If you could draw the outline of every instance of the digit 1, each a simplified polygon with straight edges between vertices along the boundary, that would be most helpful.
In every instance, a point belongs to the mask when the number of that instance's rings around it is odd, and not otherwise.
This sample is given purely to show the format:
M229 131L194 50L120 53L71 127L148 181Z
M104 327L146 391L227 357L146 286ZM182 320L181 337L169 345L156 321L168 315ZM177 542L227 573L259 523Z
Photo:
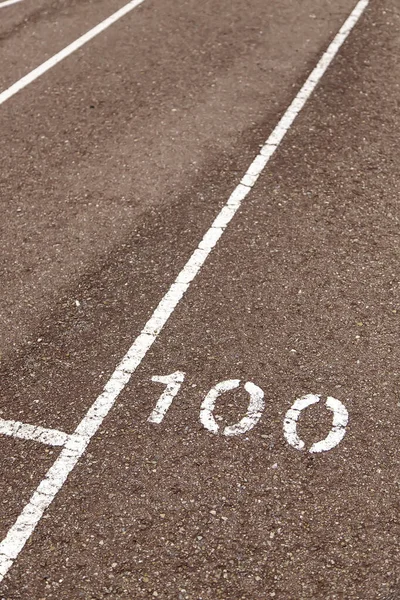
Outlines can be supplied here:
M177 394L185 378L185 373L181 371L177 371L169 375L163 376L153 376L151 380L158 383L166 384L166 388L158 400L156 406L147 420L149 422L158 424L161 423L174 398Z

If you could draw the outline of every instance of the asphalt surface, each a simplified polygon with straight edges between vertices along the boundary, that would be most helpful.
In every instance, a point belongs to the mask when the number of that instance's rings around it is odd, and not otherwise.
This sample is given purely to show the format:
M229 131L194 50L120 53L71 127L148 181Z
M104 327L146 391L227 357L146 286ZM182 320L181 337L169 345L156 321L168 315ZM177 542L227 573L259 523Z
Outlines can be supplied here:
M243 205L33 534L0 587L1 599L162 599L393 600L400 598L398 440L400 423L399 394L399 164L400 9L396 0L377 0L371 3ZM245 1L149 0L0 107L1 206L0 321L0 416L72 433L206 231L315 64L356 3L352 0ZM0 9L1 90L7 87L121 6L119 2L25 2ZM350 413L347 434L335 449L316 455L290 447L283 436L284 415L296 399L310 392L340 399ZM60 450L2 436L0 534L3 538ZM230 438L208 432L199 421L200 404L211 387L222 380L252 381L264 390L266 407L260 422L246 434ZM164 387L150 378L184 370L186 378L161 425L146 422ZM333 416L320 404L301 415L298 432L308 447L329 432ZM248 398L242 388L219 398L215 411L220 425L237 423L246 411Z

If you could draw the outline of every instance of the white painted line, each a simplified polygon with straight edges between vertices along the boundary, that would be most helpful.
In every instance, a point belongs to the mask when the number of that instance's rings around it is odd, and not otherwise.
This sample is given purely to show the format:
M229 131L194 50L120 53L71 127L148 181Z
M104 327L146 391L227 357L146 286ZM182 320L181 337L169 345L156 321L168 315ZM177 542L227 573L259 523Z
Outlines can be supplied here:
M63 446L69 437L69 434L58 430L44 428L39 426L35 426L16 421L0 419L0 434L17 438L36 441L45 444L53 446Z
M0 8L6 7L20 2L24 0L5 0L2 2L0 2Z
M111 376L103 391L95 401L60 454L0 545L0 582L5 575L31 535L46 510L83 454L92 437L97 431L122 391L154 342L203 264L251 188L240 183L232 194L197 248L157 307L141 333L136 339ZM316 66L259 153L270 158L273 154L296 116L300 111L345 40L369 3L369 0L360 0ZM256 178L260 175L250 175Z
M7 89L0 93L0 105L28 85L34 81L46 72L101 33L121 18L127 14L143 2L145 0L131 0L130 2L73 42L16 82Z

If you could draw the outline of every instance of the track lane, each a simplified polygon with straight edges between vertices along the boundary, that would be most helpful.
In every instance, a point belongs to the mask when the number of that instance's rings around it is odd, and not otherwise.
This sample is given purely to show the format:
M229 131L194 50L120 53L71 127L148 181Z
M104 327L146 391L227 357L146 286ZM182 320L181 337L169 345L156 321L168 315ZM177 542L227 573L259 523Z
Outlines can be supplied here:
M368 5L368 0L360 0L310 74L239 183L174 282L161 300L140 334L135 340L114 371L104 388L72 434L21 423L17 421L3 421L4 433L23 439L33 439L52 445L63 446L62 451L0 545L0 573L4 577L58 493L79 461L123 390L166 324L234 216L258 179L337 54ZM244 387L250 397L247 413L236 425L224 427L224 435L234 436L242 434L251 429L258 423L265 408L264 393L260 387L248 381ZM312 445L310 453L328 450L336 446L345 434L348 421L348 410L339 400L328 397L326 407L333 412L333 428L325 439ZM172 375L152 378L155 382L168 384L148 421L157 424L161 422L185 378L185 372L177 371ZM218 433L219 427L213 415L216 400L223 394L239 387L240 380L235 379L219 383L209 391L201 407L200 418L203 426L214 433ZM285 422L285 437L290 444L299 449L304 448L304 442L298 437L296 429L299 411L320 400L320 396L308 395L293 404ZM135 3L125 7L124 12L129 12ZM89 33L88 38L93 37L93 33ZM113 20L119 17L117 12Z
M4 90L91 28L100 22L122 6L124 2L120 0L110 0L106 2L101 0L25 0L18 4L0 8L0 48L2 63L0 73L0 91Z
M135 472L138 477L139 481L136 491L133 492L132 497L136 502L136 506L132 505L132 503L127 504L128 496L126 492L115 493L111 492L107 495L109 501L113 506L119 505L123 506L122 512L127 523L131 523L130 519L135 512L137 518L139 514L139 522L143 524L142 532L147 532L146 535L148 535L149 527L151 530L151 524L154 518L154 511L156 511L163 506L173 507L173 515L171 520L168 520L168 524L166 524L167 530L170 525L175 526L177 522L176 516L177 517L179 510L180 503L181 501L184 505L186 501L190 504L194 499L195 507L198 507L201 502L200 514L197 510L191 511L192 517L189 521L189 530L191 526L197 528L199 520L199 513L202 518L205 517L205 512L213 496L212 492L209 493L209 489L204 480L204 487L198 485L203 479L201 460L203 450L208 462L207 466L214 465L217 467L220 466L220 460L224 461L227 468L224 472L225 473L231 472L231 477L227 478L232 484L237 483L237 476L240 469L238 458L244 460L246 469L250 469L250 473L255 474L251 469L250 463L248 461L249 453L239 445L236 446L236 450L238 451L238 455L233 460L231 450L227 447L225 447L226 452L224 454L224 446L218 444L218 448L216 448L215 455L211 458L207 455L206 444L209 440L206 443L196 439L191 432L192 422L187 418L189 414L186 409L181 416L183 420L180 421L180 425L184 424L186 428L186 432L189 438L188 442L183 442L180 446L181 450L182 450L178 457L176 454L176 436L177 430L173 431L173 435L169 436L167 458L165 458L166 454L163 454L163 458L161 460L161 466L156 464L160 462L160 458L156 455L154 455L155 450L157 448L157 438L153 433L153 438L150 429L145 433L149 438L147 442L139 431L136 443L133 438L132 433L131 419L125 419L124 416L119 424L121 428L116 427L115 430L111 427L111 440L115 439L115 445L110 448L109 453L110 462L108 463L113 471L117 480L115 489L126 489L125 487L128 483L125 477L118 474L115 470L115 462L119 454L118 448L121 447L121 442L122 440L126 442L124 449L125 450L124 455L126 462L125 466L129 468L130 471L134 472L134 466L127 457L131 456L130 450L133 444L135 445L136 457L141 456L144 458L135 460L142 460L142 471L137 471ZM210 385L211 374L216 373L215 364L216 363L214 354L217 354L219 359L224 355L228 355L229 353L223 343L219 354L212 348L212 369L207 371L207 373L203 375L204 360L202 362L203 351L205 347L209 347L211 346L209 337L203 338L204 332L204 327L200 328L197 334L193 332L193 320L188 312L188 327L184 328L190 332L191 340L191 346L198 347L199 351L198 353L191 357L193 364L197 364L196 371L196 376L200 377L200 370L202 373L202 378L204 375L204 381L202 385L201 391L205 392ZM129 534L126 543L122 544L123 551L121 553L121 561L123 566L122 571L117 572L118 578L118 583L116 583L117 587L113 587L114 593L118 593L123 597L123 593L132 594L132 584L130 573L132 569L132 564L128 558L127 560L127 555L130 556L129 549L132 543L132 536L137 536L137 532L133 532L128 525ZM222 591L226 589L234 590L229 593L233 593L240 589L245 598L246 594L263 593L261 592L256 592L257 586L261 586L262 577L258 574L254 579L254 562L252 562L252 553L250 552L248 558L248 563L249 579L248 583L244 583L241 589L238 579L236 579L232 582L229 582L222 585L216 582L216 580L211 579L211 588L215 594L215 589L220 590L217 592L227 593ZM176 354L168 349L167 351L161 349L162 356L162 360L158 359L157 364L150 364L148 367L148 374L152 373L152 375L157 374L153 371L157 367L162 366L164 367L166 357L168 357L168 361L172 368L172 364L176 361L176 355L179 355L179 364L184 368L187 358L191 356L187 351L181 333L177 333L176 340L170 339L167 344L176 349ZM170 590L172 585L175 590L177 591L173 593L188 594L197 593L193 588L193 586L200 586L201 584L197 579L184 577L180 580L175 576L168 578L170 561L168 559L165 572L163 566L161 570L164 574L164 581L167 574L167 580L169 584L169 588ZM155 470L151 467L155 461L157 470L158 466L164 467L168 477L168 485L172 485L174 489L180 488L177 493L181 496L177 504L173 503L171 504L170 488L165 487L165 483L164 474L159 472L158 473L156 481L157 485L154 487L154 481L151 485L150 493L147 488L147 494L139 494L142 500L138 499L138 493L140 490L140 485L144 491L146 484L146 475L150 475ZM67 598L71 592L68 588L67 584L61 576L61 581L51 577L51 585L45 587L36 580L37 590L41 589L41 593L47 594L47 597L53 597L51 594L57 594L54 597L63 597L64 592ZM90 507L89 513L91 511L95 512L94 519L98 520L98 514L95 509L101 508L101 500L99 500L99 505L95 507L91 506L92 499L86 498L82 494L82 488L77 487L76 491L72 494L75 496L75 501L78 496L78 504L75 506L86 509ZM154 538L152 536L148 543L153 545L151 549L147 545L147 549L143 548L144 542L143 534L140 534L141 542L143 551L141 556L147 557L148 564L152 564L153 557L159 552L158 556L162 555L161 546L157 544ZM98 586L98 571L96 576L92 568L97 569L102 560L99 553L92 544L90 551L95 558L91 562L87 563L85 558L83 558L83 565L89 575L89 579L93 576L95 576ZM160 571L156 572L154 568L152 570L152 581L150 586L147 586L148 581L143 581L149 578L142 574L141 587L139 588L135 588L135 594L145 595L149 593L152 593L153 587L157 585L156 577L160 576ZM227 334L227 324L224 320L225 317L221 320L221 332L213 331L214 344L218 339L218 344L222 341L228 344L229 350L233 349L232 339ZM89 533L90 529L94 524L92 520L88 526L88 532L75 530L74 535L75 539L73 540L71 536L67 534L65 528L62 535L66 535L66 538L73 548L75 543L80 543L88 534L87 542L92 534ZM243 310L241 310L239 303L235 312L238 315L234 322L242 332L245 340L248 336L247 330L248 332L251 328L249 323L245 320L243 320ZM112 528L101 526L101 533L100 537L104 544L99 544L100 548L105 544L104 543L109 544L111 538L113 541L113 550L111 550L111 554L107 552L107 556L111 556L113 552L115 557L115 545L116 541L112 533ZM194 484L194 488L198 495L197 504L190 491L185 502L185 494L182 488L182 475L186 476L188 481ZM236 538L234 534L230 538L232 542L230 552L235 552L235 538L243 540L242 527L237 527L238 523L235 523L234 510L232 516L234 523L234 530L236 533ZM184 540L188 539L184 531L180 531L180 529L177 531L182 535L178 537L177 542L184 556L191 546L190 545L185 545ZM72 563L75 568L82 568L82 560L80 557L82 553L82 548L79 553L72 552L70 557L68 557L68 562L72 559ZM229 279L230 295L231 293L236 302L237 298L243 297L243 286L240 286L238 295L235 293L235 289L231 285L235 278L233 275L233 281L231 277ZM102 489L103 483L99 479L99 472L92 474L95 482L94 489L100 499L100 490ZM216 533L220 530L222 519L217 521L217 530L214 526L210 526L206 534L210 533L211 537L215 539L220 534ZM113 570L117 569L119 563L116 563L116 567L111 566L116 562L115 562L110 565L107 564L106 568L103 572L104 575L108 574L113 575L113 577L109 577L110 580L114 578L113 572ZM223 541L224 537L222 533L221 541L222 547L219 549L221 557L215 569L216 573L220 571L219 562L225 560L223 549ZM99 466L99 459L96 455L96 445L95 447L95 453L88 457L89 464L92 460L96 470ZM226 277L226 267L221 267L221 276L217 278L218 285L217 290L222 291L219 283L224 281L224 277ZM144 397L143 392L145 392L146 397L149 398L151 393L149 387L144 386L144 388L138 390L137 397ZM188 394L185 398L185 402L189 400L193 400L193 405L191 402L190 406L196 407L196 400L198 401L198 395L196 389L196 398L194 396L194 390L192 395ZM185 564L183 571L184 573L193 568L195 569L196 561L191 560ZM194 474L193 470L193 464L192 459L197 451L198 455L198 459L197 464L199 468ZM211 282L208 291L216 290L215 289L216 280L215 273L211 275ZM213 299L212 307L210 307L210 313L215 315L216 307L218 307L218 301L216 301L214 294ZM202 310L206 310L208 298L207 296L202 297L201 303L202 305ZM210 509L216 513L217 513L219 508L218 503L218 496L214 496L214 500L215 508ZM108 589L106 584L102 582L99 594L106 594ZM222 372L227 372L227 368L230 363L227 360L225 368L218 367L221 378L223 377ZM291 480L296 483L296 489L304 489L304 485L299 485L293 473L293 477ZM246 272L250 273L251 269L243 269L243 264L238 264L240 273ZM254 349L253 347L249 353L249 361L254 362ZM89 582L82 583L82 589L86 590L90 589L91 583ZM148 508L149 504L149 498L153 500L154 503L152 511L149 512ZM235 253L237 252L237 248L240 244L240 240L234 239ZM221 569L220 578L225 579L224 573L228 573L228 569ZM245 365L242 371L243 377L247 377L248 370ZM107 519L109 519L112 512L111 508L104 511L107 515ZM247 513L247 507L240 505L240 509L243 510L244 517ZM179 466L180 468L177 479L173 471ZM100 439L95 443L100 444L101 452L103 452L102 441ZM228 257L233 255L232 249L228 247ZM201 343L193 341L198 334ZM303 579L305 581L304 586L307 586L307 575L306 573ZM200 496L204 488L207 490L203 498ZM162 494L160 499L160 492L161 488L166 490L165 494ZM224 588L224 585L229 585L227 584L232 583L233 587L229 588ZM245 258L246 255L247 245L246 250L242 253L238 253ZM255 520L250 523L254 526L259 526ZM271 472L273 472L275 463L270 465ZM286 588L282 587L278 589L284 593L285 593ZM182 308L184 312L190 309L190 306ZM118 526L115 525L114 532L119 532ZM24 594L24 589L22 586L21 591L15 593ZM292 165L292 157L289 157L288 163ZM201 537L200 538L204 539L200 532L195 538ZM221 315L218 311L217 320L220 320ZM204 431L200 431L198 435L204 436ZM165 513L162 513L164 516L160 516L163 522L165 518ZM254 220L254 214L251 214L250 221ZM246 489L246 482L242 482L242 486ZM278 507L279 505L279 498L275 497ZM137 562L139 566L139 560L144 560L137 556ZM119 421L119 416L115 414L114 418ZM131 403L131 398L126 402L129 406ZM185 589L192 584L192 589L187 590ZM27 573L29 573L32 567L28 566ZM250 276L248 281L252 282L254 279ZM185 524L181 523L181 528L185 529ZM142 446L142 450L140 451L137 443ZM259 547L264 547L260 538L259 543L262 545ZM307 591L302 590L304 594L308 593L307 589L303 588ZM251 488L249 495L253 495L253 491ZM30 593L32 594L32 586L26 589L30 589ZM56 553L62 558L63 553ZM128 591L124 592L127 585L129 587ZM204 316L200 319L206 322L206 320ZM222 482L221 486L225 487L226 483ZM149 403L146 403L146 409L149 408ZM258 474L255 480L260 481ZM200 558L205 555L201 552L200 552ZM281 360L281 368L285 363ZM215 516L209 511L211 515L209 519ZM263 533L263 528L261 527L259 532ZM199 386L199 383L189 385ZM161 450L166 451L166 445ZM214 459L217 454L220 459ZM256 453L256 446L254 446L254 453ZM53 585L58 581L60 585ZM157 396L157 393L154 394L154 400ZM263 496L262 495L257 499L261 500ZM282 481L278 481L279 485L283 483ZM99 539L96 534L94 537L98 540ZM198 481L196 481L196 477L200 477ZM260 572L256 567L256 573ZM250 302L254 295L249 298ZM321 585L323 585L324 580L322 579ZM195 451L193 445L197 446ZM194 414L194 410L190 409L193 414ZM187 591L184 592L180 591L183 589ZM232 306L233 301L228 306ZM198 306L198 301L194 304ZM153 389L154 384L150 384ZM125 525L124 525L123 529L127 529ZM94 525L94 530L98 530ZM250 545L255 542L250 541ZM174 553L171 555L167 554L169 556L174 556ZM199 318L198 313L195 317ZM183 587L176 588L178 585ZM250 453L253 447L250 447ZM205 593L208 593L205 587ZM242 495L243 491L239 490ZM184 348L186 352L182 352ZM139 453L143 451L143 455ZM298 463L296 463L296 467L298 467ZM107 537L103 537L105 533ZM217 581L221 581L219 577ZM132 395L132 390L129 391ZM294 580L292 585L295 585ZM252 266L254 264L251 260ZM259 443L261 441L257 438ZM165 441L161 443L164 445ZM128 566L126 561L130 564ZM191 450L188 449L192 446ZM84 546L85 548L85 543L83 541ZM216 588L217 585L221 586ZM306 129L309 128L309 124ZM254 293L254 287L252 291ZM127 408L123 408L124 411ZM143 417L144 415L144 409L143 411ZM197 541L201 542L201 539ZM140 572L140 565L139 568L139 573ZM161 589L156 587L155 589ZM169 591L165 593L171 593ZM84 590L83 593L87 593ZM172 542L173 537L170 541ZM226 516L224 512L224 517ZM191 597L190 595L186 597ZM223 291L222 294L224 296Z
M265 5L248 13L244 24L242 3L230 5L230 22L217 20L215 5L178 4L144 5L130 18L120 22L86 48L83 57L75 55L3 105L1 113L3 131L1 155L5 178L2 188L2 208L7 226L3 230L3 268L0 282L5 291L1 303L2 398L10 413L6 417L63 430L78 422L93 398L93 377L100 384L140 327L187 257L253 157L258 139L260 144L292 98L292 86L301 64L306 75L308 62L331 31L343 21L339 13L330 21L314 19L315 3L309 2L302 17L307 39L290 5ZM286 35L299 45L295 54L285 40ZM266 35L258 25L261 16L269 24ZM103 53L110 57L110 69L105 68ZM194 18L197 26L193 34L189 28ZM159 23L165 28L160 38Z
M5 226L2 231L1 409L3 417L71 432L140 327L211 221L220 202L229 195L237 177L254 157L255 139L263 140L292 95L292 87L300 68L307 72L308 64L342 20L340 13L326 21L327 3L315 12L315 3L309 1L300 21L288 5L275 12L268 5L243 19L242 4L230 5L231 22L211 17L213 8L196 14L197 5L151 7L147 11L86 49L83 56L74 57L2 106L2 207ZM29 444L21 448L21 461L1 478L5 488L10 478L18 482L4 498L3 527L6 531L35 485L28 481L31 461ZM284 42L282 31L299 45L294 58L291 45ZM267 35L258 27L261 14L268 25ZM38 476L45 474L47 465L36 463ZM110 69L105 68L103 54L110 55ZM197 14L195 33L190 30ZM131 81L138 91L131 95ZM349 3L343 1L343 15Z

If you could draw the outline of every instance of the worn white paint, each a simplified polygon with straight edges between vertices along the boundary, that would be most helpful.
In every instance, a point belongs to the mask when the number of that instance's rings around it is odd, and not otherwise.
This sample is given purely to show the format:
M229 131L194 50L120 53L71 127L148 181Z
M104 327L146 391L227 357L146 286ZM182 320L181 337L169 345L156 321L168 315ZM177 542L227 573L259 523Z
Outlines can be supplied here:
M216 401L219 396L224 393L230 391L239 387L240 383L240 379L233 379L220 382L213 386L206 396L201 406L200 413L200 420L202 424L206 429L215 434L219 433L219 426L214 417L214 410Z
M60 454L0 545L0 581L1 581L33 532L36 526L84 452L92 437L97 431L122 391L154 342L202 266L226 227L251 189L246 182L238 185L191 257L156 309L141 333L136 339L111 376L109 381L78 426L74 435L70 437ZM293 121L304 105L343 43L367 6L370 0L360 0L325 52L299 92L268 139L260 154L268 159L273 155ZM14 88L0 94L0 103L4 101L76 49L69 47L69 51L52 62L43 70L17 84ZM253 174L257 167L254 160L247 173L253 185L259 174ZM81 46L105 28L81 37L77 47ZM127 4L124 15L141 2L137 1ZM105 25L107 27L121 16L121 11L116 11L117 18Z
M234 436L243 434L249 431L257 424L261 417L265 407L263 390L251 382L247 382L244 387L250 396L250 400L246 414L239 422L231 426L226 426L223 431L223 435L228 436ZM240 380L236 379L226 380L215 385L207 394L201 406L200 413L200 421L206 429L215 434L219 433L219 426L214 417L215 404L218 397L225 392L238 388L240 384Z
M309 450L310 453L317 453L330 450L339 444L346 432L346 428L348 421L348 412L344 405L338 400L332 397L328 397L325 404L328 410L333 411L333 419L332 428L326 438L313 444ZM308 407L320 401L320 395L309 394L297 400L287 412L284 421L284 436L288 443L295 448L301 451L305 446L304 441L299 438L297 431L297 425L299 417L302 411Z
M52 68L91 40L142 3L145 0L132 0L121 8L73 42L44 62L12 85L7 89L0 93L0 105Z
M24 0L5 0L1 2L0 3L0 8L6 7L20 2Z
M161 423L174 398L177 394L185 378L185 373L181 371L177 371L167 376L153 376L151 381L161 383L167 386L163 393L158 400L156 406L149 417L148 422L157 424Z
M290 445L299 450L303 449L305 445L303 441L299 437L297 433L297 423L301 412L306 408L320 401L320 396L318 395L309 394L295 401L291 408L286 413L284 421L284 434L285 438Z
M69 437L67 433L57 430L44 428L40 426L35 426L17 421L0 419L0 434L17 438L35 441L52 446L63 446Z
M333 412L333 419L332 428L325 439L315 443L311 447L309 451L311 453L316 453L330 450L339 444L343 438L346 432L346 427L348 423L348 412L345 406L338 400L332 397L328 397L326 403L327 409Z
M226 426L223 432L224 436L232 436L239 435L251 430L259 421L263 413L265 407L264 398L264 393L262 389L251 382L246 382L244 387L250 396L250 400L246 414L238 423L231 426Z

